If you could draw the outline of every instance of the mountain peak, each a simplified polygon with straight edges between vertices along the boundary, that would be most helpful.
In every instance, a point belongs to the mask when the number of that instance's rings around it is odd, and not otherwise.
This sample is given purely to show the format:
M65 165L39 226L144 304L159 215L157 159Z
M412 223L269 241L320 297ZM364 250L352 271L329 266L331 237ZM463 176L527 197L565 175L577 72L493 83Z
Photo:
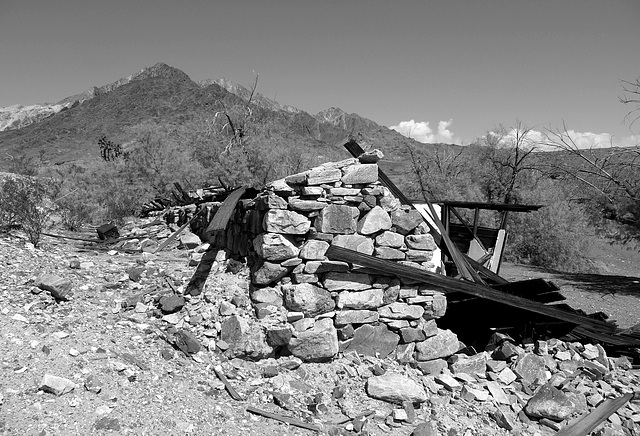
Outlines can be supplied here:
M158 77L182 81L187 80L191 80L189 76L185 73L177 68L173 67L161 62L159 62L154 65L150 67L143 68L140 72L132 77L133 80L138 80L148 78L154 78Z

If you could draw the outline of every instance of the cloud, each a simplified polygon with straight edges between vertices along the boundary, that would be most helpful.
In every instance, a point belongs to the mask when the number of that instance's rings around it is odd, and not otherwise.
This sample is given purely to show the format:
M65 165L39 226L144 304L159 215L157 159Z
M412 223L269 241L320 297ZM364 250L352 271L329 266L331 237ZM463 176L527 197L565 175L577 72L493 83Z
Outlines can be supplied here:
M390 129L394 130L406 137L412 138L421 143L460 143L459 138L456 138L453 133L449 128L452 123L452 119L445 121L439 121L436 133L430 126L428 121L417 122L413 119L409 121L402 121L395 126L391 126Z
M614 137L608 133L579 132L569 129L566 133L579 149L591 149L615 147L626 147L640 145L640 135L635 135L619 138ZM541 132L533 129L527 132L521 142L526 147L534 147L540 151L551 151L559 149L550 144L558 140L558 138L545 132ZM501 144L515 143L517 131L513 128L500 141ZM488 134L495 134L492 131Z

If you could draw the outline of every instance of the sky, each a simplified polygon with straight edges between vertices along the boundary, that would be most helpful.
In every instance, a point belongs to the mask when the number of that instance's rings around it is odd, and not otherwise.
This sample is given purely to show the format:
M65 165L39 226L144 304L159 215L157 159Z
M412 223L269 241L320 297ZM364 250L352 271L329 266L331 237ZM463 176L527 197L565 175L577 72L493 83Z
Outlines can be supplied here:
M426 142L468 143L499 125L511 128L517 120L538 132L565 126L592 143L611 139L621 145L640 140L639 122L631 128L624 118L630 108L620 103L621 80L635 80L640 74L640 0L468 0L427 1L413 0L39 0L0 0L0 106L52 103L95 86L107 84L159 62L181 69L194 80L226 78L248 87L258 73L258 91L266 96L314 114L333 106L360 115Z

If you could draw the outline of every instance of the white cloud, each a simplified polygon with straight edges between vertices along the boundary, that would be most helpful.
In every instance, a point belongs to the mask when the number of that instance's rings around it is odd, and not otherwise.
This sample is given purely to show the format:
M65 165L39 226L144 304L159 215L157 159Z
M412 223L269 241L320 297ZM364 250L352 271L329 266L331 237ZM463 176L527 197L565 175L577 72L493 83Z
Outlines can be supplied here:
M395 126L391 126L390 129L394 130L406 137L412 138L421 143L460 143L459 138L454 137L453 132L449 128L452 123L452 119L445 121L439 121L436 133L430 126L428 121L417 122L413 119L409 121L402 121Z
M634 135L618 139L610 134L606 133L578 132L574 130L567 130L566 133L579 149L590 149L614 147L626 147L640 144L640 135ZM549 144L558 140L557 136L531 129L527 132L522 143L526 146L534 147L538 150L543 151L551 151L559 149ZM516 129L511 129L500 143L514 142L516 137Z

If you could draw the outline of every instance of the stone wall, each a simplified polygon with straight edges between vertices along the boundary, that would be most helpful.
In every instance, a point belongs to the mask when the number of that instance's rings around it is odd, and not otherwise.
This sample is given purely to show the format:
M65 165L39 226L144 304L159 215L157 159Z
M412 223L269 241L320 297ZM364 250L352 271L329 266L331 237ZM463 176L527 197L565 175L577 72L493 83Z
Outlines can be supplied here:
M226 233L226 247L233 255L247 257L251 272L250 296L258 318L263 320L272 346L307 361L329 360L339 352L356 351L361 354L385 357L391 355L403 362L429 362L455 353L460 346L454 333L438 329L435 320L444 315L447 304L444 293L434 287L405 282L343 262L327 260L325 253L331 244L435 272L440 270L440 251L419 212L403 206L378 180L377 163L362 163L353 158L339 162L331 163L274 182L254 199L240 201Z

